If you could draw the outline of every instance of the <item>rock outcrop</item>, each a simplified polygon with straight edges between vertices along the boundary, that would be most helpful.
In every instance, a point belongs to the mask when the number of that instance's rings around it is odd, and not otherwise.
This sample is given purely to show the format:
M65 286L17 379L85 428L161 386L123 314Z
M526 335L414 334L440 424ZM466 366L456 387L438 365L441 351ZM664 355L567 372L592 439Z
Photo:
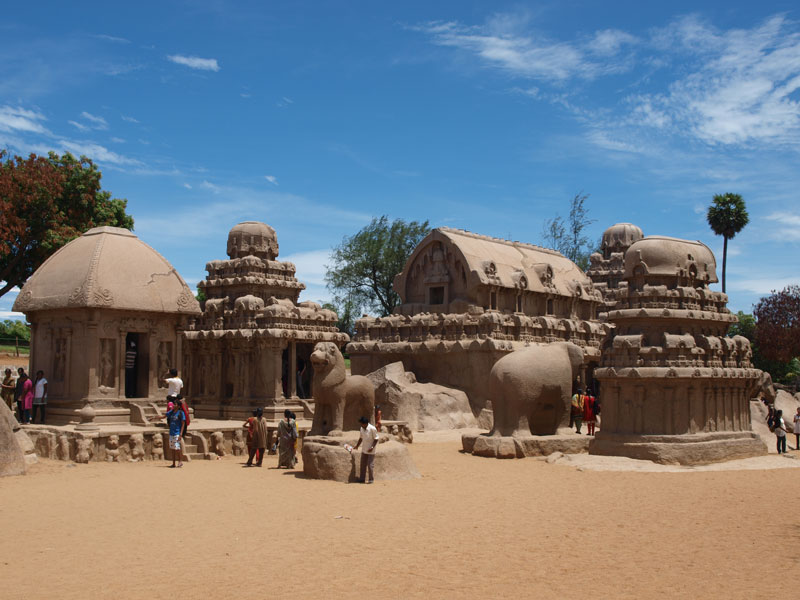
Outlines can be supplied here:
M0 477L4 476L25 474L26 470L26 465L25 456L16 436L14 430L12 423L17 423L4 401L0 403L0 411L2 411L0 418Z
M342 482L357 482L360 471L361 450L349 452L343 444L354 446L359 438L351 433L345 437L309 436L305 438L302 449L303 474L308 478L332 480ZM374 470L376 481L418 479L420 475L405 445L382 436L375 455Z
M383 418L388 421L406 421L412 431L429 431L477 427L477 422L471 410L468 397L463 391L431 383L418 383L413 373L405 371L403 363L398 361L387 365L367 375L375 388L375 404L381 406Z

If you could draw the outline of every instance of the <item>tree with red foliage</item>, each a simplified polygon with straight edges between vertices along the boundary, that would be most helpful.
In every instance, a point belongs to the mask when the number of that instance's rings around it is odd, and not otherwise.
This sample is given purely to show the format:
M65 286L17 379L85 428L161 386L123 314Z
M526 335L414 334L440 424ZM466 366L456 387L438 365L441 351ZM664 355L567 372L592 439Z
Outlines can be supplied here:
M787 362L800 355L800 285L791 285L778 292L773 291L771 295L762 298L754 307L754 315L756 319L755 340L763 356L771 360Z
M123 199L111 199L111 192L101 191L101 173L88 157L82 156L78 160L68 153L61 156L51 151L47 158L31 154L26 160L18 156L11 157L0 149L0 274L0 297L16 286L21 287L34 271L54 252L65 244L93 227L104 225L133 229L133 218L125 212L127 201Z

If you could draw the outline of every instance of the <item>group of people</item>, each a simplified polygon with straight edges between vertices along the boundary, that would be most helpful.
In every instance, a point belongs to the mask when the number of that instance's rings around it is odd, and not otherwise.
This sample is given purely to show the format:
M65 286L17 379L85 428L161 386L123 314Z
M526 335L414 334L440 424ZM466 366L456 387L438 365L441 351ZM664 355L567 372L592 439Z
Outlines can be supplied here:
M17 412L17 418L20 423L27 424L35 422L38 413L40 417L40 423L45 424L47 400L47 391L48 383L42 370L38 370L33 381L21 366L17 371L18 375L15 381L11 368L6 368L2 382L2 398L13 413L16 404Z
M584 422L587 426L587 435L595 435L596 424L600 413L600 405L597 399L592 392L591 388L586 388L586 394L580 387L573 396L571 401L570 422L570 427L575 426L577 434L581 434L581 427Z
M782 409L775 409L773 405L768 405L767 424L770 430L776 435L777 449L778 454L787 453L787 425L783 417ZM798 407L796 413L793 417L793 430L796 440L795 450L800 450L800 407Z

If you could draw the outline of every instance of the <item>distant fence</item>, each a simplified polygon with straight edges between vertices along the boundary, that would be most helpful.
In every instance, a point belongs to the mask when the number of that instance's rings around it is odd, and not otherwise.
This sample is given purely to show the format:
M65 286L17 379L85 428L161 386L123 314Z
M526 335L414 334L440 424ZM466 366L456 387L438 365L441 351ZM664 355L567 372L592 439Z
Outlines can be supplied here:
M16 356L25 355L29 355L30 351L30 341L16 336L0 336L0 352L11 354Z

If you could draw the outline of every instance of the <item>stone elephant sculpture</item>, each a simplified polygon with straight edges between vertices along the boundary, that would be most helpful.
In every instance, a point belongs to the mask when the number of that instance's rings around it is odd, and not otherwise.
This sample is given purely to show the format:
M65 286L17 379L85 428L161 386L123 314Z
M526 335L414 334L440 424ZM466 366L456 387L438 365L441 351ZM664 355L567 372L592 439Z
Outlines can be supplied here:
M512 352L496 362L490 373L489 392L494 414L494 425L491 434L498 436L552 435L556 433L559 427L568 425L573 383L584 360L584 351L574 343L558 342L548 344L534 345Z
M310 357L314 372L312 386L315 408L310 435L340 435L344 431L359 429L358 418L364 416L371 420L374 409L374 385L364 376L347 376L344 359L337 345L331 342L318 342Z

